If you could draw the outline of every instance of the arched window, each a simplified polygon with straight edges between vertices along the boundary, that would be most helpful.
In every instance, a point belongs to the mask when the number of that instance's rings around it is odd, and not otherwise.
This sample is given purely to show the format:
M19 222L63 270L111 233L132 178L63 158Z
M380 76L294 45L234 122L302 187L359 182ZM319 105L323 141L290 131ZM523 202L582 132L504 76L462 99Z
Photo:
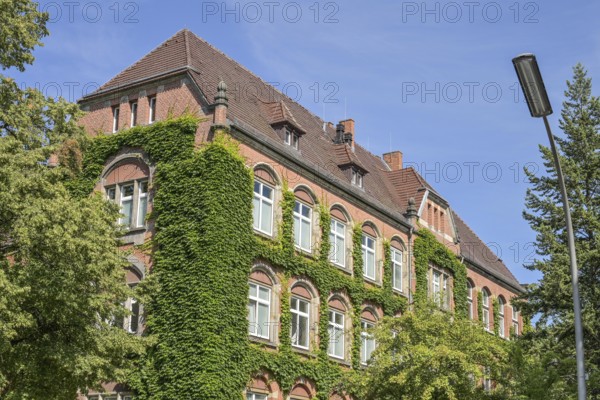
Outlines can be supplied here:
M376 281L378 277L377 271L376 252L377 232L374 226L367 222L362 228L363 232L362 237L362 243L361 245L362 249L363 267L363 276L370 280Z
M402 292L404 285L404 279L403 256L403 250L404 246L396 237L391 241L390 254L392 269L392 285L395 290Z
M490 293L488 289L487 288L483 288L482 293L482 301L483 317L482 321L483 325L486 330L490 331Z
M139 157L126 157L114 163L103 176L103 183L105 192L108 199L120 206L121 217L119 219L119 223L127 229L133 229L144 228L146 225L146 217L148 209L148 198L149 192L148 181L150 173L148 165Z
M372 354L376 347L376 342L374 337L370 330L374 328L377 321L377 318L374 312L366 308L361 315L361 364L366 365L371 358Z
M262 167L257 167L254 172L255 177L254 186L253 209L253 224L255 230L269 236L273 236L274 214L274 207L276 182L271 173Z
M303 383L298 383L294 386L290 392L290 400L308 400L313 399L314 395L311 389L314 385L308 382L305 383L302 379Z
M313 219L313 208L315 203L312 195L307 190L301 189L297 189L294 193L296 197L293 214L294 224L294 240L295 246L301 250L308 252L312 252L312 241Z
M277 325L272 322L275 320L274 315L275 306L274 279L271 272L265 267L261 266L256 266L250 276L249 283L248 311L249 333L251 337L273 341L275 336L274 330Z
M474 308L473 291L473 287L474 287L471 281L472 280L467 279L467 296L468 312L468 316L470 320L474 319Z
M311 325L316 319L318 312L315 308L318 302L315 291L305 282L294 284L291 291L290 308L292 321L291 334L291 338L292 346L306 350L310 350L310 331Z
M334 206L331 210L331 224L329 237L331 246L330 251L330 261L334 264L343 268L346 268L347 260L346 261L347 248L346 241L348 217L345 211L338 206Z
M280 390L279 385L275 381L271 379L265 374L259 373L250 383L246 389L246 400L270 400L275 398L275 393L278 393Z
M347 342L348 342L346 333L349 327L347 302L341 297L336 295L329 300L328 325L329 344L328 347L328 355L338 359L346 359L346 354Z

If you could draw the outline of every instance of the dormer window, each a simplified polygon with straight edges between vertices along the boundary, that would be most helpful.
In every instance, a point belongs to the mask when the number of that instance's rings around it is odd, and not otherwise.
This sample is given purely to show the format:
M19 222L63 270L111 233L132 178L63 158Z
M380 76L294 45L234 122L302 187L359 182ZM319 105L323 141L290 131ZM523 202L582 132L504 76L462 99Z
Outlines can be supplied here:
M285 130L285 144L297 149L299 148L299 135L297 132L290 129L286 127Z
M364 174L359 170L355 168L352 168L352 176L351 181L352 185L356 186L360 188L363 188L363 180Z

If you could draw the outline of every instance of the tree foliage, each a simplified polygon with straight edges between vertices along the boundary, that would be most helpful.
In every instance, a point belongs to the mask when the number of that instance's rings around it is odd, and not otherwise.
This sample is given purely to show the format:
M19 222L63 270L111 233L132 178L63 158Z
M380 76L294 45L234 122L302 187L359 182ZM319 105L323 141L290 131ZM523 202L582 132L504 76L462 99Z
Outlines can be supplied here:
M508 342L500 339L484 331L478 324L464 318L455 318L449 313L436 309L433 304L422 304L415 312L408 312L398 318L387 318L375 328L374 333L378 346L368 368L360 374L356 374L352 385L359 398L365 400L413 400L494 399L509 398L507 367L509 356ZM481 384L484 374L484 366L488 367L490 372L488 376L496 382L496 389L489 392L484 391Z
M125 310L120 304L131 294L124 283L124 254L118 250L120 230L116 223L118 211L98 195L76 198L66 189L65 182L78 171L81 160L81 147L85 145L84 131L76 124L80 113L77 105L47 98L34 89L19 89L12 78L0 76L0 399L74 398L78 389L99 385L102 380L118 379L128 366L127 356L141 351L138 339L111 325L111 319L125 316ZM31 51L47 33L45 26L47 15L37 12L35 2L17 0L0 2L0 63L4 69L14 67L21 70L34 60ZM58 155L61 163L52 169L46 164L51 155Z
M595 398L600 395L600 201L600 99L592 94L592 82L583 66L576 64L572 81L568 81L561 113L560 126L565 136L556 137L571 207L579 269L580 294L582 303L586 360L586 367L589 374L588 391ZM545 378L546 393L539 397L562 399L573 398L576 392L575 365L575 353L572 293L564 213L551 153L548 147L540 146L545 169L539 176L527 171L532 186L527 193L525 218L537 234L536 243L538 259L528 268L542 272L541 282L529 287L524 306L527 314L540 316L536 331L531 333L527 339L528 351L543 360L550 375Z

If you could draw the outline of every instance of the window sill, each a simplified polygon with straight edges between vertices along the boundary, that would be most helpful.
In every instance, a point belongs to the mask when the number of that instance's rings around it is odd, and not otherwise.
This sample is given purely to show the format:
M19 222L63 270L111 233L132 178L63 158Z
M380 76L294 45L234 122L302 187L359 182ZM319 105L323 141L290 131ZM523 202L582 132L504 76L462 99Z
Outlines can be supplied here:
M352 364L345 359L338 358L330 355L328 355L329 360L334 362L345 367L351 368L352 366Z
M297 246L294 246L296 253L299 255L307 257L311 259L315 259L315 254L311 251L303 249Z
M269 240L274 240L274 236L275 237L273 234L269 234L258 230L257 229L253 229L254 233L258 236Z
M275 349L277 349L278 348L277 344L269 339L263 338L262 338L255 336L249 335L249 340L252 342L268 347Z
M404 291L394 288L392 288L394 294L404 297L408 298L408 296Z
M291 347L294 352L305 356L311 358L315 358L318 356L309 350L311 349L305 349L298 347L292 345Z
M367 283L377 286L381 287L382 286L381 282L372 279L364 275L363 276L363 280Z
M350 268L335 263L330 261L330 265L343 272L349 275L352 275L352 272Z

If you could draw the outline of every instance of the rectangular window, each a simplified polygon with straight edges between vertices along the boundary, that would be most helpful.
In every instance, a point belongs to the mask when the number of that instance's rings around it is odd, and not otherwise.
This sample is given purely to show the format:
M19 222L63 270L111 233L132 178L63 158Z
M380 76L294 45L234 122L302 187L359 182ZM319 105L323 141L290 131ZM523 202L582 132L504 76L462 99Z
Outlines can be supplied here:
M449 282L449 275L435 268L431 268L431 277L432 275L431 284L429 289L430 295L435 304L445 309L449 308L450 293Z
M147 212L148 196L148 181L138 182L138 204L137 223L137 227L141 227L145 226L145 220Z
M520 332L519 327L519 320L518 322L519 317L519 313L518 309L514 306L512 308L512 323L514 334L515 336L519 336Z
M366 365L370 359L374 350L375 350L376 344L375 340L373 335L368 331L374 327L374 324L365 321L361 321L361 364Z
M490 324L489 313L489 294L484 290L482 294L482 300L483 318L482 322L484 326L484 328L488 331L490 331L489 324Z
M473 313L474 309L473 304L473 288L470 282L467 282L467 295L468 313L468 317L471 321L474 318Z
M504 304L501 302L499 302L499 320L498 324L499 328L499 332L498 333L501 338L505 338L505 329L504 310Z
M137 333L139 326L140 310L140 306L138 301L131 297L128 301L128 308L131 314L127 316L126 324L127 322L127 328L130 333Z
M115 106L112 110L113 118L113 127L112 132L114 133L118 131L119 127L119 118L120 110L119 106Z
M307 205L296 200L293 214L294 222L294 242L297 247L307 252L311 252L312 222L311 224L312 216L312 209Z
M328 327L329 339L329 344L328 353L330 356L342 359L344 358L344 343L345 339L344 330L344 314L337 311L329 310L329 323Z
M157 97L153 96L149 98L149 123L152 124L156 119L156 98Z
M268 339L270 338L269 332L270 306L270 299L271 293L270 289L250 282L248 310L249 328L249 334L258 337Z
M136 102L132 102L130 103L131 117L130 126L133 127L137 125L138 104L137 102L136 100Z
M253 211L254 229L270 236L272 235L273 215L273 196L274 192L273 188L259 181L255 181L254 186Z
M296 149L300 148L299 147L299 136L296 132L289 130L291 129L286 128L285 131L285 144L286 144Z
M346 247L345 248L346 225L338 220L331 218L330 236L329 234L331 248L330 249L330 261L339 266L345 267L345 263Z
M132 219L132 215L134 188L134 183L129 184L121 185L121 194L120 198L121 214L123 215L120 220L120 224L127 226L131 226Z
M364 276L372 280L376 280L375 254L375 240L373 237L363 234L362 237L362 245L363 267L363 272Z
M267 400L267 395L265 394L260 394L249 392L247 392L246 396L246 400Z
M352 179L351 181L352 185L362 188L363 186L363 176L362 172L355 168L352 168Z
M402 291L403 282L402 279L403 270L402 265L402 257L403 255L401 251L392 247L391 250L391 257L393 273L393 288L399 291Z
M309 302L292 296L291 303L291 310L292 322L291 337L292 345L301 348L309 350L309 329L310 325L309 310Z

